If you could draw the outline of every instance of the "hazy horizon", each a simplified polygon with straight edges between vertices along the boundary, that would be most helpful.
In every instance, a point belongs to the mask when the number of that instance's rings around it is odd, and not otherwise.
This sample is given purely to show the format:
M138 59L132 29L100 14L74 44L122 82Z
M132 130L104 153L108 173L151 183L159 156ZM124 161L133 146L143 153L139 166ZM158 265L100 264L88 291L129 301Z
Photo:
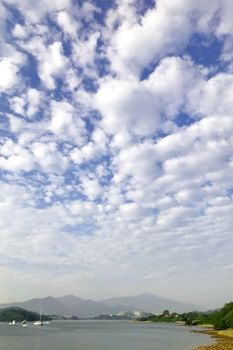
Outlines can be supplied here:
M226 0L120 0L104 1L61 0L51 1L5 0L0 3L0 279L0 302L24 300L39 296L72 294L85 298L99 300L120 295L135 295L146 292L211 308L219 307L233 299L233 234L233 24L233 2Z
M50 298L58 299L65 296L74 296L80 298L84 300L90 300L100 302L104 302L105 300L129 297L135 297L143 295L152 295L161 298L172 300L177 302L181 302L195 305L204 311L206 310L220 308L226 303L227 303L232 300L226 300L224 301L220 304L208 304L204 305L202 304L198 304L190 300L183 300L175 298L172 296L167 295L167 296L160 295L153 293L147 292L143 292L141 293L128 295L130 294L124 294L107 296L103 298L97 298L94 296L90 298L86 296L69 293L60 295L61 294L53 295L40 295L42 296L35 295L27 298L21 299L5 299L5 301L1 300L0 304L10 304L16 302L26 302L35 299L44 299L52 297Z

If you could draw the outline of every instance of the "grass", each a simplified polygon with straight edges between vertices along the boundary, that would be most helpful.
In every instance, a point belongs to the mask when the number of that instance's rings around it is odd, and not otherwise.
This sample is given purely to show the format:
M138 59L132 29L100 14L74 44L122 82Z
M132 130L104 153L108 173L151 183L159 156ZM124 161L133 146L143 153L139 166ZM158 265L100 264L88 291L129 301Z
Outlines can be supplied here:
M233 329L229 329L225 330L217 331L216 333L220 335L231 337L233 337Z

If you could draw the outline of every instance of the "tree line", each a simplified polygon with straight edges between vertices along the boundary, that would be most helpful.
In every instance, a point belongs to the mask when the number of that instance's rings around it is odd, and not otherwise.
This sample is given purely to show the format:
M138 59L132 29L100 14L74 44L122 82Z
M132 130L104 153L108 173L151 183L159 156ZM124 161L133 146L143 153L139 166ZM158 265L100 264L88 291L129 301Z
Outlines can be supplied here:
M30 311L28 311L22 308L16 307L7 307L9 308L0 309L0 322L10 322L13 320L18 321L16 322L21 322L24 320L30 321L34 321L39 320L40 316L38 313ZM50 317L46 315L42 315L42 320L48 320L51 318Z
M163 322L181 322L187 325L213 325L214 329L218 330L222 330L230 328L233 328L233 302L229 302L223 306L220 310L205 312L194 311L180 314L174 312L170 313L169 310L164 310L164 312L158 315L152 315L148 317L141 318L140 321Z

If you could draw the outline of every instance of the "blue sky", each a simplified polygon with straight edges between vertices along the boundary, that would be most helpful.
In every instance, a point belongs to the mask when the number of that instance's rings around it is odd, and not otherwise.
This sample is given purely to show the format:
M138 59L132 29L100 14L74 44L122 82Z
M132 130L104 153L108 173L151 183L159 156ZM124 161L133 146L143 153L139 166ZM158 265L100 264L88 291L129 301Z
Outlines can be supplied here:
M218 306L232 299L233 281L232 236L233 214L233 55L233 3L226 0L156 0L75 1L63 0L34 2L29 0L5 0L0 3L0 224L0 298L2 302L51 295L58 296L71 293L93 299L149 292L211 307Z

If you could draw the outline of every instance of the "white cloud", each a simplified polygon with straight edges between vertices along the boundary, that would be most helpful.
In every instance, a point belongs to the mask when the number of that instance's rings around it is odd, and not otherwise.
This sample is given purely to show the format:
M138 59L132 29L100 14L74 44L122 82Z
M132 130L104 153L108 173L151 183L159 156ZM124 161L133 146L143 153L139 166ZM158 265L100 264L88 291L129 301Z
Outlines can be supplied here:
M24 150L22 150L21 154L18 154L12 155L8 158L0 157L0 167L5 170L12 171L16 171L14 172L21 171L26 171L24 172L30 171L34 168L33 159L28 151Z
M191 219L189 218L195 216L195 210L182 206L175 206L177 207L172 207L167 210L166 210L159 215L157 221L158 225L164 227L171 228L172 225L180 227L181 226L186 222Z
M7 140L3 145L1 148L0 157L0 168L4 169L5 170L16 172L21 171L29 171L33 169L34 167L34 160L30 152L26 149L17 144L16 144L11 140Z
M107 23L108 28L112 31L111 44L108 49L108 56L112 65L112 69L121 75L138 74L145 67L158 61L166 56L179 53L187 45L190 38L194 33L199 33L209 35L214 33L217 37L232 36L233 32L232 28L231 15L233 10L231 2L227 0L222 1L215 0L210 3L201 1L184 0L175 2L169 0L157 1L155 6L147 11L144 16L138 17L135 13L132 6L133 1L119 2L118 7L115 12L109 12ZM121 13L124 8L129 7L128 15ZM118 24L117 30L113 29L117 22Z
M83 193L87 196L89 200L93 200L100 196L103 192L103 190L97 179L93 178L82 177L81 181L81 185L83 189Z
M75 141L76 144L83 144L83 140L85 133L85 125L83 121L78 114L78 113L72 105L66 101L51 101L51 118L49 124L49 128L56 136L62 140L66 140L66 139Z
M77 216L80 218L84 218L89 217L94 216L95 213L97 209L97 206L92 202L85 201L87 202L81 201L74 201L70 203L69 208L70 212L77 217Z
M107 137L103 130L99 128L95 128L92 134L92 140L85 144L80 148L75 147L70 153L70 156L73 162L77 164L81 164L85 162L87 162L91 160L97 160L102 156L107 153Z
M16 117L12 115L10 115L9 118L9 123L11 132L16 133L20 132L21 131L22 131L25 126L25 122L24 119Z
M71 127L72 129L72 125L73 119L72 113L74 113L74 108L67 102L60 102L52 101L51 107L52 111L52 115L50 127L51 131L59 135L65 134L66 136L67 130Z
M206 72L199 67L194 67L194 64L188 59L182 59L175 57L164 58L147 80L139 81L136 79L121 80L112 78L103 80L96 95L96 106L103 115L102 123L107 132L115 135L119 138L129 132L133 133L139 136L150 136L156 134L158 130L165 127L166 123L162 125L161 121L166 118L168 119L173 118L184 108L187 96L190 90L190 98L193 104L196 99L192 98L191 92L195 86L202 83ZM115 140L116 144L119 141Z
M12 56L0 58L0 77L1 75L0 84L0 91L6 91L14 87L18 84L19 80L19 71L21 66L24 62L24 56L21 54L17 52Z
M40 105L41 99L41 93L36 89L34 89L30 88L27 92L27 97L28 105L27 110L27 114L30 118L32 116L37 112Z
M233 76L232 74L220 73L213 77L208 80L203 80L193 88L188 95L189 99L190 109L191 113L203 116L214 114L223 115L231 115L232 107L232 96ZM196 103L198 100L198 104Z
M35 158L35 159L45 172L50 172L59 173L65 171L68 165L68 161L57 149L57 145L54 143L49 143L47 144L45 143L36 142L32 144L32 153L34 154Z
M25 27L19 24L16 24L13 29L12 32L13 36L20 39L25 39L23 38L27 37L27 30L26 32Z
M79 67L83 69L85 74L92 78L97 78L98 76L97 72L95 68L95 59L97 55L96 51L97 47L97 43L100 36L100 32L95 32L90 34L86 40L78 40L72 44L72 59L75 65L75 66Z
M10 106L12 111L25 117L28 116L28 117L32 117L38 110L42 99L42 95L40 91L36 89L30 88L29 88L26 93L25 93L20 96L15 96L10 99Z
M51 45L46 45L40 37L35 37L26 43L21 46L33 55L38 62L38 73L40 78L45 86L49 89L54 89L56 86L56 78L64 73L66 69L67 63L67 58L63 54L63 50L61 41L54 41Z
M126 221L134 220L138 221L143 218L144 218L146 214L146 209L141 206L140 206L135 203L131 202L129 203L125 203L121 205L120 204L119 210L123 217Z
M118 130L126 131L130 129L139 135L145 135L153 133L158 127L159 113L156 99L154 99L150 91L143 86L141 87L137 81L120 81L112 79L114 80L107 81L103 83L97 93L96 98L97 106L104 116L103 120L103 124L107 131L113 134Z
M60 42L56 42L52 44L51 44L46 51L42 52L42 56L39 59L40 63L39 72L40 76L46 87L50 89L56 88L55 87L55 83L54 78L65 69L66 64L66 60L62 52L62 46Z
M67 69L64 79L64 84L66 87L68 91L75 91L80 89L82 80L81 77L76 75L74 70L70 68L71 69Z
M117 176L118 180L123 180L124 176L132 176L137 182L144 183L151 181L160 174L160 168L157 162L157 155L155 149L153 145L148 143L148 144L135 145L129 148L123 149L115 159L115 163L117 167Z
M231 20L231 16L233 12L233 6L231 1L227 0L222 0L224 1L220 1L220 22L216 29L216 33L218 36L231 35L232 37L233 33L233 25Z
M46 0L41 0L40 3L33 3L29 0L6 0L6 3L17 6L23 15L31 21L35 23L42 19L45 14L54 11L62 10L70 7L72 1L68 0L57 0L53 2Z
M24 110L25 102L23 98L15 96L16 97L11 98L10 100L10 104L11 108L15 113L23 115L24 114Z
M78 14L80 17L90 21L93 20L94 13L100 13L101 11L100 9L90 2L87 1L82 4L82 5L78 10L77 16Z
M57 22L61 27L64 31L66 33L72 36L75 36L78 26L78 22L75 22L72 18L67 11L62 11L57 14Z
M168 54L175 53L180 46L186 44L192 28L192 24L189 20L188 17L178 13L174 16L173 10L169 8L168 1L163 2L159 1L154 9L148 10L144 17L141 19L141 23L137 23L132 25L125 21L116 32L112 39L112 44L109 53L113 69L120 73L136 73L148 64L158 60Z

